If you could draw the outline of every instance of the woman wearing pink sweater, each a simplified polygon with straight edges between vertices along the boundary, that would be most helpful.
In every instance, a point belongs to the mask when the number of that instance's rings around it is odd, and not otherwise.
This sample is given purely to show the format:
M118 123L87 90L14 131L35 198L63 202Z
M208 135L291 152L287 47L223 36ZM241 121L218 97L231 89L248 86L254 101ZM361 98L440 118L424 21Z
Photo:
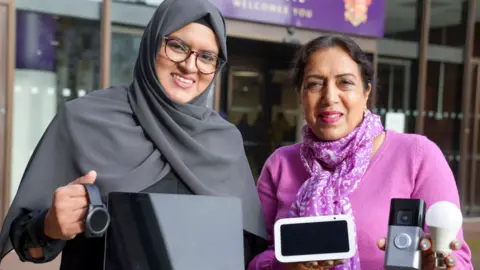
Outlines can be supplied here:
M438 201L447 200L459 206L459 197L454 177L440 149L424 136L385 131L379 117L367 110L367 101L372 88L374 73L371 63L356 43L347 37L335 36L325 36L311 41L301 49L295 68L294 83L299 95L307 125L302 129L303 139L302 143L280 148L269 157L260 176L257 187L261 201L268 233L270 248L255 257L248 266L249 270L280 269L298 270L303 269L350 269L383 270L385 237L387 233L390 202L391 198L416 198L425 200L428 206ZM344 261L313 262L294 264L282 264L275 259L273 247L273 225L278 219L295 216L329 215L332 214L346 214L354 217L358 248L355 258ZM453 253L445 260L450 269L472 269L471 254L461 230L452 245ZM426 238L421 243L424 256L424 270L434 270L431 242Z

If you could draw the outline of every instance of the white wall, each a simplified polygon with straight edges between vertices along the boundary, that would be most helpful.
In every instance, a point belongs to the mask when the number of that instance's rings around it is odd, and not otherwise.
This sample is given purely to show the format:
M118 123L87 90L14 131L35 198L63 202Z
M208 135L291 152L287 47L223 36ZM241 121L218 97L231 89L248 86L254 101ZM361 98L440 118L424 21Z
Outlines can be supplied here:
M21 180L23 173L32 153L45 130L53 118L56 112L56 94L55 90L56 80L56 74L52 72L33 70L16 70L14 80L15 85L14 89L13 104L12 158L11 177L11 199L13 200Z

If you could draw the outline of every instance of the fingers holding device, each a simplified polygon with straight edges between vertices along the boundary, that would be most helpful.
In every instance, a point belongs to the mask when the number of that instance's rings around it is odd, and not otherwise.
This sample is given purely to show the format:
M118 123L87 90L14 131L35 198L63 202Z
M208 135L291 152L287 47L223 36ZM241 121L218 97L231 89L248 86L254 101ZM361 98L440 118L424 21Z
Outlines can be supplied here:
M391 199L388 233L386 241L385 269L412 269L410 270L422 269L422 252L419 245L424 235L424 230L426 210L426 204L423 200L415 199Z

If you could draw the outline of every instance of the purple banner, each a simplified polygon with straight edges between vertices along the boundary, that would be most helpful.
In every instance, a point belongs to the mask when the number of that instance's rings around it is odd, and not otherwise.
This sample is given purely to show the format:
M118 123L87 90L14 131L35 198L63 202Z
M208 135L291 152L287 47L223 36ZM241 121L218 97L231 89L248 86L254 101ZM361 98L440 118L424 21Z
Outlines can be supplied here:
M383 37L385 9L385 0L209 0L218 7L225 17L229 18L298 27L301 28L306 28L364 36Z
M54 17L50 15L40 13L24 11L16 11L16 69L30 69L48 71L55 71L56 67L56 48L54 44L56 37L57 23Z

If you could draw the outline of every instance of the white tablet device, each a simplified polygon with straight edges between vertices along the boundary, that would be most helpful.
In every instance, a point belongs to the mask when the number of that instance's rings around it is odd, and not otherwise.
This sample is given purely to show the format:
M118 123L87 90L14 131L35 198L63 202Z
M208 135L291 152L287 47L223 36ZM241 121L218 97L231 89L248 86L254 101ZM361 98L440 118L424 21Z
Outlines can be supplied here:
M351 217L344 215L334 215L332 216L324 216L304 217L279 219L274 226L274 243L275 255L278 261L285 263L346 259L353 257L355 254L355 239L354 234L353 221Z

